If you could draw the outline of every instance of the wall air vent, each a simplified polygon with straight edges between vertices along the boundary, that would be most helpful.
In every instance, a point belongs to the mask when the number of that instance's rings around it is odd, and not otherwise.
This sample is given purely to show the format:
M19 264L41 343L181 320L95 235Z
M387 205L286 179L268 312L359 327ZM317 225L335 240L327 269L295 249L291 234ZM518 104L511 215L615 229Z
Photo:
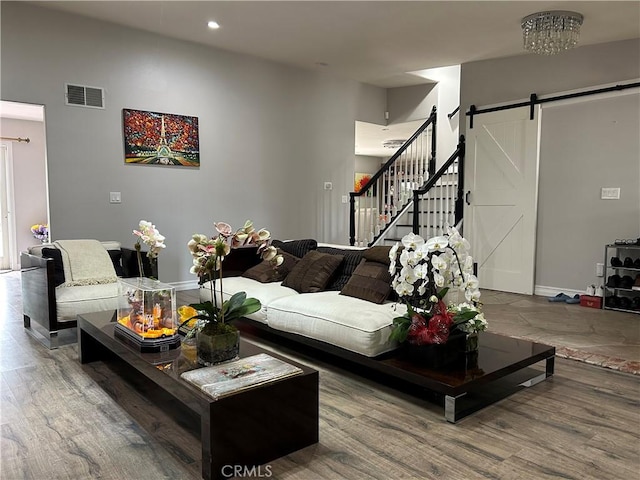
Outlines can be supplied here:
M69 105L104 109L104 89L97 87L93 87L69 84L65 84L65 103Z

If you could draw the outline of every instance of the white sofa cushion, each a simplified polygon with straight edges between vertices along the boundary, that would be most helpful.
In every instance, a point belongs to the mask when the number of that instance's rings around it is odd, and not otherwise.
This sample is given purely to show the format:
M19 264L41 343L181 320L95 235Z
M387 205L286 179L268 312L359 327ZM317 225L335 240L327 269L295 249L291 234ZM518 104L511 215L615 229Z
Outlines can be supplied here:
M267 318L268 306L276 299L289 296L295 296L300 295L294 290L287 287L281 286L281 282L262 283L252 279L238 276L239 277L230 277L222 279L223 300L227 300L234 294L241 291L246 292L248 297L257 298L261 303L261 309L253 314L247 315L247 318L258 321L262 323L267 323ZM207 282L200 287L200 302L211 301L210 282ZM216 283L216 299L220 302L220 286L219 279Z
M78 314L117 309L119 296L119 284L115 281L114 283L93 285L66 287L62 286L56 287L57 317L59 321L63 321L74 320Z
M378 304L355 298L341 295L336 291L315 292L283 297L274 300L269 304L268 315L268 324L271 328L297 334L335 345L366 356L372 357L397 348L397 343L389 340L393 318L402 315L406 312L406 306L390 303Z

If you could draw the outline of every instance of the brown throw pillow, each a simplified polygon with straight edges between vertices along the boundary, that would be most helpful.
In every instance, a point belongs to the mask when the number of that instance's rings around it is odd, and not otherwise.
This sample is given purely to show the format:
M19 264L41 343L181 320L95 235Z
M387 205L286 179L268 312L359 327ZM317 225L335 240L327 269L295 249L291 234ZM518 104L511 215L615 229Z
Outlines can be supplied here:
M363 257L367 260L385 264L388 266L390 265L389 252L391 250L391 246L375 246L371 247L364 252Z
M331 282L326 286L325 290L332 291L340 291L346 284L358 265L361 261L364 250L357 250L343 249L331 247L323 247L321 246L317 248L318 252L344 256L344 259L333 276Z
M284 252L278 249L278 253L282 255L284 259L283 263L279 267L274 268L269 261L264 261L242 273L242 276L248 278L255 280L262 283L267 283L283 281L300 259L286 252Z
M343 260L343 255L333 255L319 252L315 250L311 250L296 264L284 280L282 285L293 289L300 293L310 293L322 291L329 283L333 275Z
M317 248L317 241L314 239L301 239L299 240L286 240L288 241L273 240L271 244L281 250L291 254L299 258L303 258L308 252Z
M391 276L388 271L388 266L383 263L363 260L358 266L345 286L341 291L340 294L354 297L380 304L386 300L391 290Z

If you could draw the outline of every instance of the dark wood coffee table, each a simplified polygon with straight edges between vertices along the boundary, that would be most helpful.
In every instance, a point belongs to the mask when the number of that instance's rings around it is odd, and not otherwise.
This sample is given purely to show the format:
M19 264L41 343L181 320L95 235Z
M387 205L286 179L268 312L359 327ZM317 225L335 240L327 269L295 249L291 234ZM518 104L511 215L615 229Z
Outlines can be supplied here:
M479 351L471 355L461 356L460 361L436 370L426 368L411 361L402 352L372 360L371 366L380 372L384 372L444 396L445 419L452 423L486 406L504 398L522 387L530 387L553 375L555 360L555 347L481 331L479 335ZM545 370L541 372L526 368L543 361L545 362ZM507 381L510 376L512 385Z
M158 353L141 353L113 336L116 311L110 311L78 315L78 347L80 363L86 363L99 360L114 360L125 363L168 395L173 402L177 401L200 418L200 432L202 447L202 477L208 479L225 478L244 468L250 469L318 442L319 434L319 380L318 371L241 339L240 358L262 353L266 353L302 369L304 373L278 380L215 400L179 377L181 372L196 366L184 360L179 349Z
M383 383L391 378L409 386L421 389L424 397L434 396L444 401L444 412L446 420L453 423L523 388L533 386L554 374L555 347L485 332L479 333L479 349L476 356L461 356L460 361L439 369L430 369L409 359L402 348L372 358L314 339L274 329L253 320L242 318L234 322L244 333L272 339L276 337L288 340L287 345L294 348L298 345L310 346L317 352L344 359L364 367L368 375ZM545 365L544 371L527 368L544 361ZM343 368L345 362L339 362Z

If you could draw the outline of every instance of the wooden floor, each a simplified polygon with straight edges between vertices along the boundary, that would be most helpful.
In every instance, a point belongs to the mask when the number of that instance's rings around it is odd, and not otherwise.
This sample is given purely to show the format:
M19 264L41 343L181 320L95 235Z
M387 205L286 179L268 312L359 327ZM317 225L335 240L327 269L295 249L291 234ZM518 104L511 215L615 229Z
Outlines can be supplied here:
M351 373L346 364L318 359L277 345L277 350L320 370L320 443L273 462L259 473L270 478L294 480L387 479L533 479L554 478L577 479L636 479L640 468L640 377L570 360L557 359L555 376L483 410L453 425L444 421L441 408L408 393ZM78 363L76 345L48 351L23 331L19 275L0 275L0 316L3 334L0 338L0 479L111 479L115 480L200 479L200 441L176 423L100 361L83 367ZM510 313L505 311L496 324L507 323ZM535 335L534 327L525 325L526 335ZM182 301L190 301L189 294L180 296ZM506 303L522 301L511 297Z

